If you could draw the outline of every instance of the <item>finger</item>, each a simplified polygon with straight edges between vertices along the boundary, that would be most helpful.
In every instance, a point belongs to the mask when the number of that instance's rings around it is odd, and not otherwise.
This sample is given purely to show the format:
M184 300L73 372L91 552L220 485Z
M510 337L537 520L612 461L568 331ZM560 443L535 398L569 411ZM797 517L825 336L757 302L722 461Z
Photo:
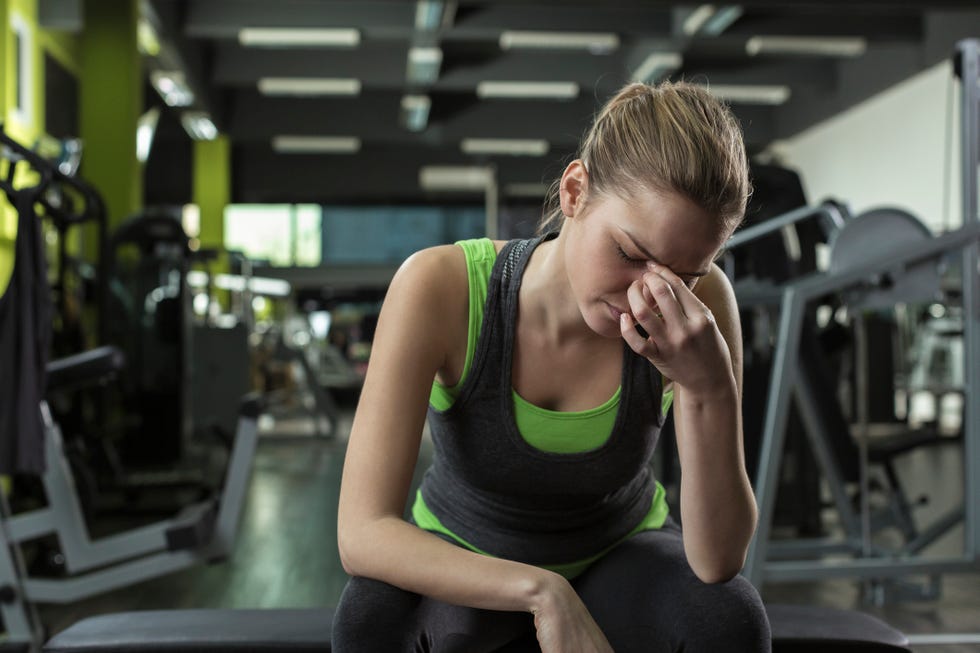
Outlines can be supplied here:
M705 310L705 306L694 294L690 287L668 267L650 262L648 266L649 273L656 274L666 281L674 292L674 294L685 315L699 315Z
M646 293L651 297L657 313L659 313L662 321L668 324L681 324L686 319L686 314L670 281L662 276L652 272L646 272L641 280Z
M627 291L627 295L631 316L635 323L642 327L648 336L658 337L663 335L663 331L665 327L661 314L660 307L643 282L638 280L631 284Z
M645 357L654 357L659 354L659 350L654 339L649 337L642 336L637 330L637 323L631 315L624 313L620 315L620 325L621 335L633 351Z

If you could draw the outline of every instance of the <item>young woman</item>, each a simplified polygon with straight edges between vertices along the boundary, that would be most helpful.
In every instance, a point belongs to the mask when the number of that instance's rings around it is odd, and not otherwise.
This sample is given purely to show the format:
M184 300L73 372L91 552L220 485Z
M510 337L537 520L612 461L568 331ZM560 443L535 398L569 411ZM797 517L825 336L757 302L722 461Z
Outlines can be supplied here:
M740 411L741 343L734 294L714 259L743 216L750 188L741 132L727 109L696 85L627 85L605 106L557 185L558 206L535 239L505 243L483 239L423 250L408 259L393 279L380 317L367 376L350 437L339 506L339 550L350 579L335 614L334 651L582 651L768 651L769 627L758 595L738 574L756 523L755 505L743 459ZM663 489L651 476L649 463L663 419L672 403L681 469L680 527L669 517ZM411 522L402 518L426 418L434 440L434 460L413 503Z

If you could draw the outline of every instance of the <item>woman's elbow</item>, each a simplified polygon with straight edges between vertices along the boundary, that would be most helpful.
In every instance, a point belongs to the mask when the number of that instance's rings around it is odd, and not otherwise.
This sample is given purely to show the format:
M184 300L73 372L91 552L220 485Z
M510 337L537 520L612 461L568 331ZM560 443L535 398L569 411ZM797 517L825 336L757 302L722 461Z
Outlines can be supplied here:
M733 566L719 567L708 569L694 569L695 574L704 584L711 584L724 583L729 581L736 577L741 570L741 565L737 566Z
M687 550L688 562L692 570L699 580L707 584L725 583L731 580L741 572L747 557L747 546L745 547L727 547L722 549L706 550Z
M351 576L359 576L363 575L363 559L364 547L358 544L359 540L355 532L351 527L340 524L338 528L338 536L337 540L339 557L342 567L347 574Z

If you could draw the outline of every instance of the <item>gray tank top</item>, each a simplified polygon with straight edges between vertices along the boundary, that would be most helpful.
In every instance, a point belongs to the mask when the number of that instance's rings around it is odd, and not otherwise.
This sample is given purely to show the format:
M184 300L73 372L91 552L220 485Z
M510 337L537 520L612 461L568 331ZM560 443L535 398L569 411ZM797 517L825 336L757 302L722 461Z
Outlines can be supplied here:
M554 565L578 561L597 554L627 536L649 512L656 485L649 465L663 421L661 410L662 379L659 370L624 344L620 403L611 435L600 448L580 453L561 454L542 451L529 444L519 433L514 416L511 372L520 281L532 251L549 236L508 242L498 256L489 283L482 328L471 369L453 405L443 412L429 407L428 420L434 446L433 462L422 481L421 492L428 509L456 536L490 555L536 565Z

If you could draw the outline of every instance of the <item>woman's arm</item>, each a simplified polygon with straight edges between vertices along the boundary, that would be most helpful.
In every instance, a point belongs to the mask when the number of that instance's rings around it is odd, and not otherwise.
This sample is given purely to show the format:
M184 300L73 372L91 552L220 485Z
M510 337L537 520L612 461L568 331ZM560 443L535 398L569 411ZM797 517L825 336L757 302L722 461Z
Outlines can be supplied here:
M377 579L406 590L451 603L483 609L533 612L539 625L539 636L576 637L583 641L602 637L600 632L577 632L595 624L567 581L559 575L536 567L477 554L453 545L404 521L402 517L417 458L432 380L452 355L453 343L465 342L468 292L464 258L458 246L433 248L414 255L402 266L391 283L378 322L369 367L352 428L342 480L338 518L338 541L342 564L349 574Z
M680 505L686 555L693 570L705 582L727 581L741 570L757 522L756 505L745 466L742 437L741 402L742 351L740 326L734 294L726 277L716 265L698 284L695 296L677 276L662 266L654 266L643 282L631 291L631 305L637 320L650 334L652 343L636 341L634 329L624 327L624 337L649 357L674 384L674 424L681 469ZM654 301L664 318L654 318L650 300Z

